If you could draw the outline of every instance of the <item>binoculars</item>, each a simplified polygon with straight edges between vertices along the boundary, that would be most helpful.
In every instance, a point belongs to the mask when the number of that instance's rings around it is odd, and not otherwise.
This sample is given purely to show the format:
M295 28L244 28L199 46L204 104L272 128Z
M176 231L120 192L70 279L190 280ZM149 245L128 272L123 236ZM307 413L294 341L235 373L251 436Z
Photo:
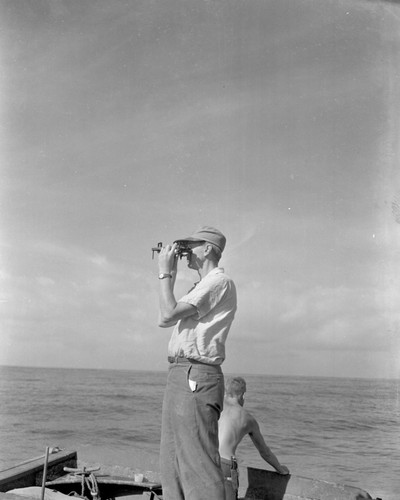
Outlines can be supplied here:
M188 245L186 241L182 241L178 240L173 243L177 243L177 247L175 251L176 255L181 259L183 258L181 257L188 257L192 252L191 248ZM152 250L152 257L154 260L154 254L160 252L163 246L162 242L157 243L157 247L154 247L150 250Z

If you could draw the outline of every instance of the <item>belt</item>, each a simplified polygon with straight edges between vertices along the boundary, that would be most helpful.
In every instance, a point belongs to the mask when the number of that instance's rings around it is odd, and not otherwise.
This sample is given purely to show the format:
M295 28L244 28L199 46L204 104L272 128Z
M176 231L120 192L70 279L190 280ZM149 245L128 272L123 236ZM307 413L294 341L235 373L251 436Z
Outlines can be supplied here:
M191 363L194 361L187 358L180 356L168 356L168 362L171 363Z
M233 456L232 455L231 459L227 459L223 457L220 457L221 463L223 463L227 465L229 465L231 470L236 470L238 469L238 465L237 458Z

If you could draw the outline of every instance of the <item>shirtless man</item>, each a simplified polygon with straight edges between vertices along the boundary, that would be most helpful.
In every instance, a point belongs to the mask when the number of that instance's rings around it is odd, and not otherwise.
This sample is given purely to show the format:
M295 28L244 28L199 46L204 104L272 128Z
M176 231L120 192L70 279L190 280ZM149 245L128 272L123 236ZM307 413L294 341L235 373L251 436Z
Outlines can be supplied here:
M244 402L244 394L246 391L246 383L244 379L240 377L228 378L225 387L225 391L224 408L219 420L219 450L221 458L221 464L225 478L225 486L226 500L236 500L238 493L238 466L235 456L236 448L246 434L249 434L261 457L269 464L280 474L285 475L289 474L289 470L286 466L281 464L275 455L266 444L262 435L257 421L248 411L243 408Z

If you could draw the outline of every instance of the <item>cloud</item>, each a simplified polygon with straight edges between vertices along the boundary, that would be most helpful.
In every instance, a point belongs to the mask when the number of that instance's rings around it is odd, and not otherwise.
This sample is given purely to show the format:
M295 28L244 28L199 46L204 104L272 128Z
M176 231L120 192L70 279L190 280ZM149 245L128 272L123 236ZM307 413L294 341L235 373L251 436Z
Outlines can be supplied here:
M384 290L349 288L343 286L333 287L325 287L317 286L307 289L299 283L292 282L284 283L279 286L273 286L263 282L253 282L247 285L238 283L239 303L237 317L232 334L237 340L246 342L250 340L265 343L265 348L269 349L271 345L277 350L283 345L290 345L290 349L301 349L311 351L329 351L333 350L350 351L354 350L383 351L389 352L400 347L399 342L392 327L400 322L400 314L394 304L400 296L393 297L393 305L390 309L387 304L383 304L380 298ZM243 330L247 334L242 337Z
M17 260L4 277L3 282L5 292L2 310L3 334L8 335L11 342L31 342L33 337L38 340L50 339L59 347L76 343L86 347L93 342L98 343L101 336L109 341L112 334L117 340L128 331L132 331L140 325L142 330L146 331L146 324L151 320L154 307L150 308L151 300L146 300L146 296L152 299L152 292L143 279L139 268L128 269L119 263L111 262L106 256L94 254L76 246L62 247L52 242L40 241L30 247L33 265L28 268L18 268Z
M5 269L2 305L9 359L23 361L23 353L35 350L35 363L51 360L58 363L128 366L152 367L152 360L164 360L169 332L157 331L157 261L151 262L150 247L187 233L202 223L219 226L229 236L223 264L238 286L239 306L230 341L245 354L244 365L266 370L260 356L267 351L272 370L279 373L286 353L299 373L313 364L319 374L324 367L317 355L352 361L359 369L368 354L399 350L395 336L398 326L396 281L399 259L393 180L398 146L397 93L395 83L397 28L390 12L365 3L309 2L266 3L180 2L171 1L156 6L151 2L138 3L133 9L129 3L60 2L14 3L3 10L2 59L5 115L2 189L5 193L1 218ZM177 281L177 295L184 293L197 277L184 270ZM244 340L257 343L257 353Z

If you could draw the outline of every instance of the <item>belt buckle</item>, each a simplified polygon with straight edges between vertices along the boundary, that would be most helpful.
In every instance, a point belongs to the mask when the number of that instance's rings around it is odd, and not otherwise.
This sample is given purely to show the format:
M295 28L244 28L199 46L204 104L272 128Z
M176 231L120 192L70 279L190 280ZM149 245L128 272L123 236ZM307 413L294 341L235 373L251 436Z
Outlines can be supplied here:
M183 359L183 356L180 356L176 355L174 356L170 356L168 357L168 361L171 363L175 363L175 364L179 363L180 362L178 361Z

